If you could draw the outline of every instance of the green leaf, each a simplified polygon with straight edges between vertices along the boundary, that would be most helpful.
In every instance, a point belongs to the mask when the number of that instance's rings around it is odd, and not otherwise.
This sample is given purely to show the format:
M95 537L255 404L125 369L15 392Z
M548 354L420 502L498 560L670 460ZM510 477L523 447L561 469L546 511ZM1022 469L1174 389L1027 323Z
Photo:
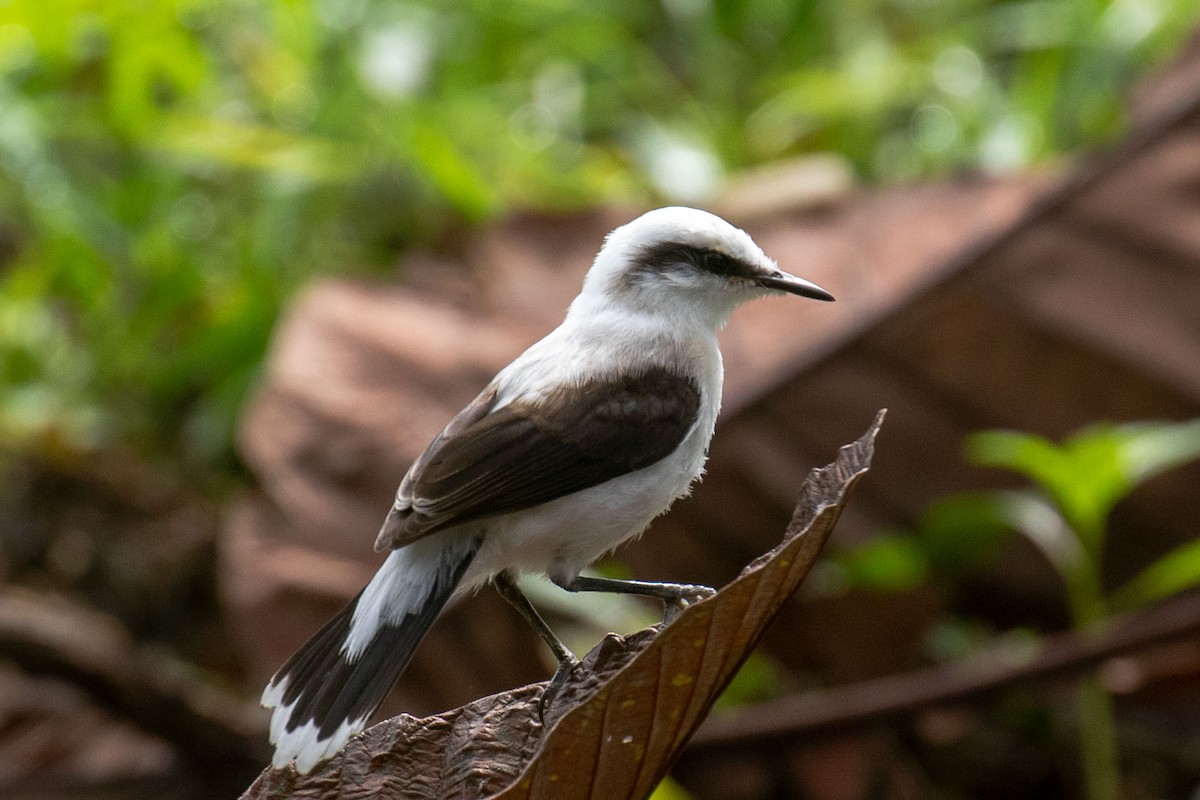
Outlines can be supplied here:
M1089 624L1103 617L1104 606L1100 588L1098 563L1092 558L1055 505L1038 492L1031 491L1000 491L954 496L941 503L926 516L921 533L933 554L938 546L945 550L950 539L956 535L965 535L977 541L995 544L1001 531L1012 530L1024 535L1046 558L1063 579L1074 618L1079 625ZM975 555L976 565L988 552ZM940 566L944 568L946 555L942 554Z
M1200 586L1200 538L1179 546L1145 568L1111 597L1111 605L1117 609L1127 611L1134 610L1170 596Z
M1038 435L1014 431L995 430L977 433L967 438L967 453L970 460L980 465L1008 469L1026 476L1042 487L1047 489L1067 481L1068 468L1064 451L1052 442Z
M990 496L992 514L1023 535L1041 551L1055 568L1068 582L1081 571L1089 569L1085 551L1080 542L1056 508L1035 492L994 492Z
M658 785L650 796L649 800L692 800L693 796L688 792L683 787L668 776Z
M1093 558L1100 560L1107 517L1113 506L1136 485L1138 477L1150 468L1131 468L1131 460L1154 463L1155 445L1161 443L1163 437L1134 436L1134 428L1098 424L1070 437L1060 446L1034 434L1006 431L994 431L977 434L968 439L968 455L975 463L1009 469L1024 475L1034 481L1041 490L1054 501L1066 521L1076 532ZM1132 440L1145 442L1136 451L1138 455L1128 452Z
M1107 517L1113 506L1133 489L1135 484L1127 468L1122 451L1125 437L1118 427L1099 425L1085 429L1064 441L1067 469L1063 482L1055 487L1055 498L1060 505L1069 523L1080 535L1091 552L1098 557L1103 541Z
M910 536L894 535L872 539L839 555L838 559L850 585L860 588L888 591L909 589L926 583L928 561L917 540Z
M470 219L477 221L485 219L498 211L498 200L488 182L469 159L442 130L427 124L415 124L410 143L413 157L442 193L454 203L458 209Z
M1128 487L1118 460L1116 444L1108 437L1091 431L1072 438L1061 447L1037 435L1011 431L988 431L970 437L967 444L969 459L981 465L1005 468L1022 474L1034 481L1041 490L1052 499L1067 522L1078 534L1093 555L1098 558L1102 543L1105 516L1111 505Z
M754 651L738 671L715 703L715 708L734 708L777 698L783 694L784 682L777 664L760 651Z
M1177 423L1134 423L1121 427L1125 436L1122 451L1127 471L1133 483L1139 484L1157 475L1200 458L1200 419Z
M979 570L993 559L1002 541L1011 535L1012 527L998 507L992 492L982 493L967 493L952 495L931 504L918 520L916 531L932 570L942 575L957 577L967 576Z

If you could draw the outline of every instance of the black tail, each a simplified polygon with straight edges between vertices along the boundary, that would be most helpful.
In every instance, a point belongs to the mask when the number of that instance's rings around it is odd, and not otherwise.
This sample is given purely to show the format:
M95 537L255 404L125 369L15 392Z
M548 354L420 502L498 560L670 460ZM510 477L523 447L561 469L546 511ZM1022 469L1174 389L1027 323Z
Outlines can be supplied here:
M276 746L274 765L281 768L294 758L301 773L336 753L351 735L360 731L411 660L417 646L454 591L478 549L472 546L466 553L445 553L444 560L457 559L457 563L444 563L420 607L394 623L381 618L377 631L361 652L351 655L346 647L356 609L365 594L361 592L290 659L273 677L262 695L263 705L274 708L271 723L271 740Z

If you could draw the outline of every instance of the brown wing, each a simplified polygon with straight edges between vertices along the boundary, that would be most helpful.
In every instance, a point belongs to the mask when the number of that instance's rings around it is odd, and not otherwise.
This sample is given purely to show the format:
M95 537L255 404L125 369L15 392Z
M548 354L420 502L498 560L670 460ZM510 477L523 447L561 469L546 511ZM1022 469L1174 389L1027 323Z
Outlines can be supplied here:
M494 411L495 393L485 394L461 413L421 456L401 486L396 505L389 514L375 546L395 548L452 525L535 506L649 466L673 452L695 423L701 398L694 381L658 366L636 374L599 379L568 387L535 404L514 403Z

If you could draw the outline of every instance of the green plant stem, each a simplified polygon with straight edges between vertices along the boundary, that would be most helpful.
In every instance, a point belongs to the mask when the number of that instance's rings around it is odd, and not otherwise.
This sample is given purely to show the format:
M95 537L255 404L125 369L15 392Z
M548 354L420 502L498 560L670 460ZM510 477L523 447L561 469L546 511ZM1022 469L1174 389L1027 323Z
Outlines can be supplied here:
M1072 621L1074 629L1085 635L1100 631L1105 625L1107 617L1107 610L1100 586L1099 569L1090 562L1084 562L1069 574L1064 575Z
M1081 678L1077 684L1076 693L1080 731L1081 768L1088 800L1118 800L1120 782L1114 719L1111 699L1098 674L1094 672Z
M1080 676L1076 686L1077 717L1079 726L1080 762L1086 796L1087 800L1118 800L1120 775L1114 719L1111 698L1097 671ZM1089 553L1071 574L1065 576L1075 629L1083 636L1101 633L1106 627L1107 614L1099 576L1099 558Z

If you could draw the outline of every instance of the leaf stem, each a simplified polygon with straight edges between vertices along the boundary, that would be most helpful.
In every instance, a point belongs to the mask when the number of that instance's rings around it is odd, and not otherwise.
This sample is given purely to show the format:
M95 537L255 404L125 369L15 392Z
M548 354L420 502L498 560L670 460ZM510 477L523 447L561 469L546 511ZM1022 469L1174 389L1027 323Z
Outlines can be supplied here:
M1080 737L1081 766L1088 800L1118 800L1120 781L1114 719L1111 698L1103 684L1098 673L1093 672L1080 678L1076 688Z

